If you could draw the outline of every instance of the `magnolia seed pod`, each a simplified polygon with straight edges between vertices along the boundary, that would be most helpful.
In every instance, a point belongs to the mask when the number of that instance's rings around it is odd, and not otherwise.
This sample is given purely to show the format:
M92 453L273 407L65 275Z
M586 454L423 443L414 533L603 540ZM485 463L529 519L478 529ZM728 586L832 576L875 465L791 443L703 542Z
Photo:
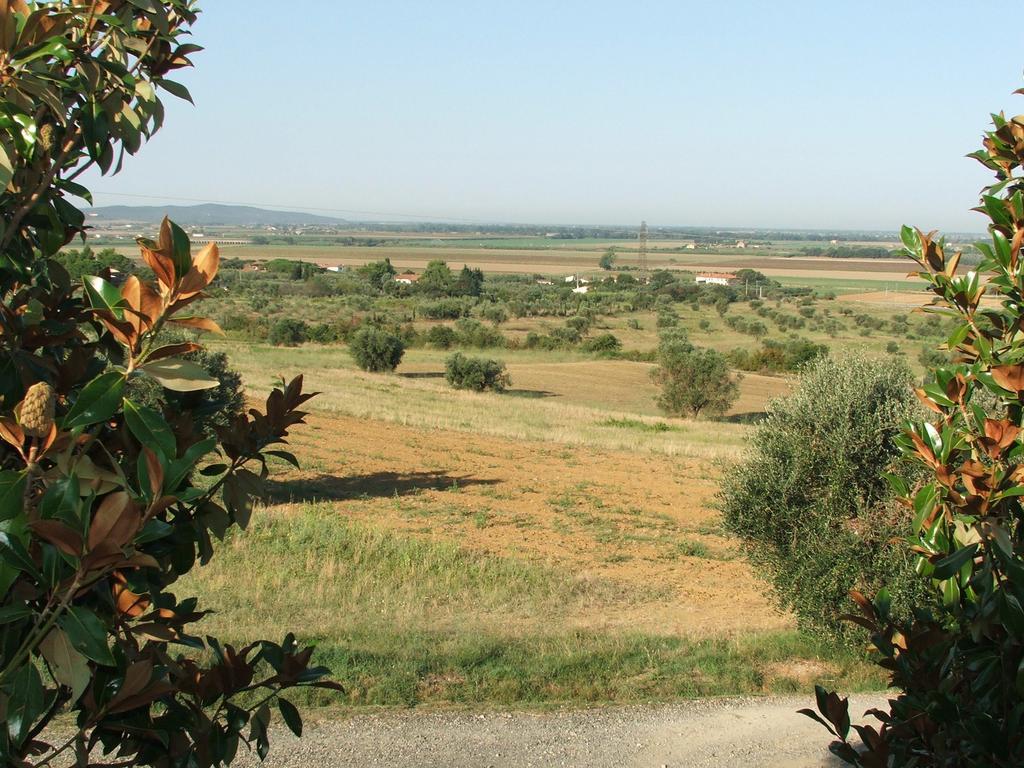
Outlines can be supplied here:
M49 434L54 423L55 401L54 389L47 383L39 382L29 388L20 407L19 419L22 429L27 436L40 438L45 437Z
M47 122L38 128L37 138L39 143L46 153L51 153L56 145L57 141L57 135L56 126L52 123Z

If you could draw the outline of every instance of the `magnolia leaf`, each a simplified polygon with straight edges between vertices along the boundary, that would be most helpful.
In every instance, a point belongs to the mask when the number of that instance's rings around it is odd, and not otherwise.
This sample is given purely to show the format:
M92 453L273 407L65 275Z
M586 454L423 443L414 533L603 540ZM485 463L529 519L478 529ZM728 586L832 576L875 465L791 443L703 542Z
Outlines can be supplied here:
M151 376L168 389L181 392L197 391L217 387L220 382L216 379L210 377L204 369L195 363L177 358L169 358L144 364L140 369Z
M173 317L168 321L172 324L215 333L221 335L225 335L224 332L216 322L209 318L197 317Z
M68 430L78 427L86 426L107 420L115 414L120 406L125 382L124 374L112 371L100 375L84 387L62 422L62 429Z
M183 100L194 103L192 98L187 88L179 83L161 78L157 83L159 87L167 91L173 95Z
M284 720L290 730L298 737L302 736L303 725L300 713L292 703L283 698L278 698L279 709Z
M119 289L111 283L97 276L88 276L83 278L86 294L93 309L108 310L120 321L124 318L123 308L125 303Z
M124 413L126 424L133 435L141 445L160 450L165 458L174 458L176 454L176 444L174 436L162 416L154 410L145 406L140 406L125 398L124 403Z
M8 155L6 147L0 142L0 190L4 190L12 180L14 171L13 166Z
M73 646L88 658L104 666L116 666L107 642L107 631L96 615L86 608L78 606L73 606L68 608L66 612L58 621L59 625L67 634Z
M26 475L22 472L4 471L0 473L0 522L12 519L22 512L24 507L24 501L23 497L26 479Z
M59 628L54 628L39 644L40 651L49 664L53 676L57 682L71 689L72 693L72 701L76 701L88 685L91 676L86 657L74 648L67 634Z

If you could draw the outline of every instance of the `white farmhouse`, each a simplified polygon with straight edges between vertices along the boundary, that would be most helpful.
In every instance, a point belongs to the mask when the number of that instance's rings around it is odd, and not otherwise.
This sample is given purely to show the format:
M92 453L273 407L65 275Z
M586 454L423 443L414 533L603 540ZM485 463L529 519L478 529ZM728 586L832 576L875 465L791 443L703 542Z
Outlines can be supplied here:
M735 274L731 273L699 273L696 277L696 284L703 284L728 286L737 279Z
M400 274L395 275L393 279L395 283L406 285L411 285L417 281L419 276L411 271L407 271Z

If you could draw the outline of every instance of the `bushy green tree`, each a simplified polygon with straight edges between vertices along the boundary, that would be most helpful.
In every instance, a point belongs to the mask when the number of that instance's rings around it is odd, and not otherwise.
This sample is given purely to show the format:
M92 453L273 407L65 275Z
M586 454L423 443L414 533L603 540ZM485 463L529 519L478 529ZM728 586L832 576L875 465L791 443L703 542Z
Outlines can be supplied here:
M400 363L405 353L405 344L400 336L390 332L374 328L363 328L356 332L349 342L350 352L359 367L365 371L374 372L382 372L393 371Z
M883 477L900 455L896 440L904 421L921 410L912 390L913 374L902 361L852 356L839 359L822 359L804 370L793 393L769 405L766 417L757 427L745 460L725 473L719 501L727 527L739 536L758 571L771 583L781 607L794 612L802 629L840 639L851 626L841 621L850 589L873 590L892 583L905 597L898 606L905 616L921 593L909 588L915 583L911 560L902 548L889 542L910 532Z
M447 359L445 373L447 382L456 389L469 389L475 391L482 391L486 390L503 391L511 385L511 380L504 363L496 360L466 356L461 353L457 352Z
M283 318L276 321L271 325L268 336L269 343L276 346L296 346L308 340L309 336L309 327L304 321L291 318Z
M482 271L478 268L471 269L465 264L455 282L453 291L456 295L477 297L481 295L485 279Z
M130 259L111 248L106 248L95 253L88 245L80 250L63 250L54 256L54 260L64 268L72 281L79 281L82 277L101 274L105 270L116 270L126 276L135 272L134 264Z
M725 356L713 350L693 348L684 334L669 334L662 337L657 354L657 366L651 373L653 379L660 389L658 405L667 414L678 416L720 415L726 412L739 396L738 378L730 372Z
M357 268L357 273L366 279L375 290L379 291L383 291L392 284L396 271L392 265L389 258L363 265Z
M440 349L449 349L457 342L457 334L451 327L443 325L437 325L430 328L425 337L426 343L431 346Z
M430 296L447 296L452 294L455 280L451 270L443 260L433 260L428 263L416 283L417 290Z

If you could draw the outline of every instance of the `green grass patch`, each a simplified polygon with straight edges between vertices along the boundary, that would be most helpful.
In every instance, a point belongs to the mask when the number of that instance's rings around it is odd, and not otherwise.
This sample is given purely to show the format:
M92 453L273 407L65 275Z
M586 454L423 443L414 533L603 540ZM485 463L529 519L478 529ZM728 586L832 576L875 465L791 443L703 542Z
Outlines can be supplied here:
M649 422L631 418L609 418L597 423L600 426L623 429L631 429L643 432L660 433L679 431L676 427L663 422Z
M387 532L348 521L331 505L315 504L294 511L260 510L248 531L228 536L211 563L186 577L182 591L199 596L201 606L216 610L195 628L240 645L263 637L278 639L291 629L302 641L317 644L316 662L329 666L346 693L308 692L289 696L313 707L412 706L438 704L515 707L666 700L684 697L754 694L808 690L807 674L786 675L785 669L801 660L822 671L813 680L852 690L876 689L883 684L874 667L854 655L838 653L794 633L698 639L627 632L583 630L590 615L606 615L644 601L650 595L621 583L583 578L556 568L463 550L457 544Z

